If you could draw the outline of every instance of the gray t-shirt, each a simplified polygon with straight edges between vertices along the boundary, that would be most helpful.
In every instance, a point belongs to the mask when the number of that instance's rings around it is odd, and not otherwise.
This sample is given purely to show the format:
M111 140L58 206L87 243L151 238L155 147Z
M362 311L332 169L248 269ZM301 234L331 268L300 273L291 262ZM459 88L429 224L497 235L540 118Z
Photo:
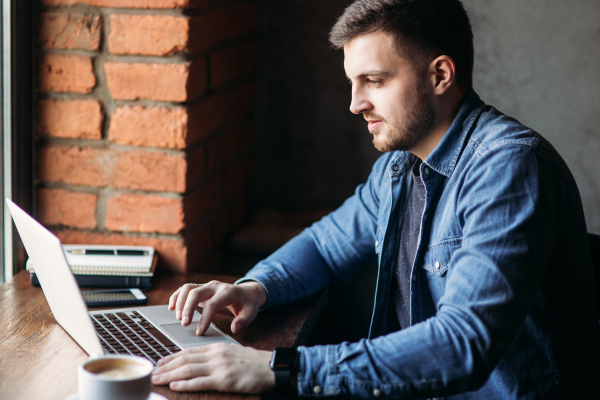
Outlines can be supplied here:
M422 215L425 206L426 196L426 192L424 184L418 171L422 161L418 160L413 167L413 185L408 200L402 224L400 235L400 241L395 273L395 285L393 292L393 299L395 304L396 312L401 329L404 329L410 326L410 287L411 273L417 249Z

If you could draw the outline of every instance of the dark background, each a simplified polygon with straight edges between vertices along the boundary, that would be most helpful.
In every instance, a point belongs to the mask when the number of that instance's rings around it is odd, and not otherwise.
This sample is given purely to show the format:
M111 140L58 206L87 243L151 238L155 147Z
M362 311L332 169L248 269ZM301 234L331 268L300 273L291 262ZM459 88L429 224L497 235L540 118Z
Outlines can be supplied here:
M343 10L351 1L345 0L311 1L291 0L280 1L262 0L259 9L259 57L257 79L255 163L256 168L251 200L251 210L270 205L285 211L337 207L352 194L359 183L366 181L372 165L380 153L373 148L365 119L349 112L351 92L343 67L343 51L331 49L328 40L329 30Z

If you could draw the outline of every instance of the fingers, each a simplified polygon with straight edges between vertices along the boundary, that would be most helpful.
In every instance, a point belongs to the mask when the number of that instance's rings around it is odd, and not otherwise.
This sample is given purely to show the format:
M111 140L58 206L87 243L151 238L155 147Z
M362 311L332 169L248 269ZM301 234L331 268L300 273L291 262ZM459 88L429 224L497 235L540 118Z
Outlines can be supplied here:
M211 350L214 344L209 344L209 345L194 347L183 350L176 353L163 358L159 360L157 364L159 368L167 364L171 363L172 360L183 358L189 355L194 354L202 354L206 353Z
M182 311L182 325L187 326L191 323L197 306L201 303L214 297L218 287L219 286L215 284L210 283L198 288L194 288L190 290L185 301Z
M190 361L170 371L153 373L152 382L158 385L166 384L174 381L178 381L195 378L197 377L210 375L211 369L209 365L205 362L194 362Z
M196 286L192 284L186 284L177 290L179 291L176 299L176 303L175 307L176 313L176 317L178 320L182 320L182 311L184 307L188 294L191 290L196 288Z
M213 281L198 287L194 284L185 284L172 295L169 301L169 310L176 310L176 318L181 321L182 326L189 326L193 319L195 310L199 304L202 304L203 310L196 332L199 336L205 334L214 318L216 313L222 308L229 307L236 317L232 322L231 328L233 333L239 333L248 326L251 321L255 318L258 311L258 305L253 292L244 287L235 286L215 281Z
M184 380L172 382L169 385L170 389L176 391L184 392L199 391L212 391L217 390L217 381L214 377L208 376L201 376L203 377L198 377L188 380Z
M170 297L169 302L168 309L171 311L175 310L176 302L178 296L181 290L181 287L175 291Z
M198 325L197 332L196 330L197 335L202 335L207 331L210 326L210 324L213 320L215 315L219 310L228 306L240 300L236 297L237 289L232 285L220 283L216 283L214 286L215 290L215 294L209 300L204 302L202 315Z
M207 391L212 390L245 393L263 393L273 390L275 385L273 373L267 365L272 356L272 352L261 351L232 344L215 343L210 345L188 349L165 360L166 364L159 362L159 367L152 377L152 382L156 384L165 384L169 383L172 390L183 391Z

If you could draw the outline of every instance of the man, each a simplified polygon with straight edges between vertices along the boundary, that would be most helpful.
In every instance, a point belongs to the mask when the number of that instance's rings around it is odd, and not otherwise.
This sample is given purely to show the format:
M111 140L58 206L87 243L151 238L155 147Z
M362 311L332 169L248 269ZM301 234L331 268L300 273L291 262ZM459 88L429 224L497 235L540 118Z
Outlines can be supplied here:
M369 179L340 208L312 226L261 263L234 286L214 281L204 285L185 285L173 294L169 305L183 325L189 325L194 307L200 303L205 308L197 333L204 333L217 310L226 306L235 314L231 329L236 334L246 327L261 309L286 304L311 295L337 281L345 281L376 253L379 261L377 292L369 337L357 343L297 348L298 364L290 367L290 381L276 384L279 391L292 386L301 397L351 396L356 397L475 399L549 399L594 398L600 369L599 329L589 248L582 207L574 179L557 152L537 133L482 102L472 88L473 40L468 16L459 0L358 0L348 7L331 31L331 43L345 52L344 68L352 87L351 112L364 114L376 148L385 153L375 164ZM165 358L153 378L155 384L168 384L175 390L211 390L258 393L275 389L275 378L268 365L272 353L234 346L205 346Z

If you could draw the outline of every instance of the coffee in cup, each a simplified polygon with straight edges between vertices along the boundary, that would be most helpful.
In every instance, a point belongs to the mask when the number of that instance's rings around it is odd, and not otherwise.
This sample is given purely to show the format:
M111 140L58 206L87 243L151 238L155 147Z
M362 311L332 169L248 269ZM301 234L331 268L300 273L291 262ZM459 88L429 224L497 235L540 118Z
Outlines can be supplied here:
M109 355L89 359L80 364L78 372L78 391L80 400L102 400L106 399L117 400L146 400L151 392L151 373L154 367L152 363L144 358L134 356L118 355Z

